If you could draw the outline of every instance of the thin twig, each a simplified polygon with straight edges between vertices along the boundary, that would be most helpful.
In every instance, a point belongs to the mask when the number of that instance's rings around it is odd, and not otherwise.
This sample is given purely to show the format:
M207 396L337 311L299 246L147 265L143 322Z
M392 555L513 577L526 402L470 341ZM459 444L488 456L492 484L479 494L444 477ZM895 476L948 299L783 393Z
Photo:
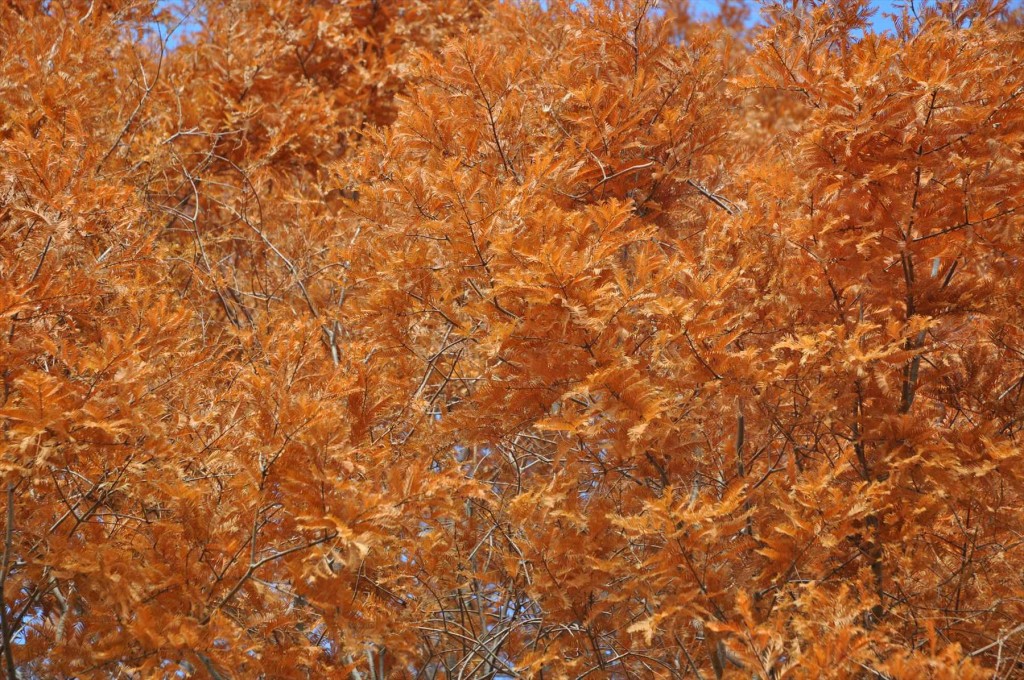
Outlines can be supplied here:
M161 39L158 60L154 76L152 82L146 83L144 92L132 113L126 121L116 139L97 164L95 170L95 174L99 174L106 163L118 147L138 116L156 85L161 73L162 65L165 54L165 44ZM140 68L144 82L146 79L145 68L140 64Z
M0 570L0 594L5 592L6 581L9 574L13 540L14 510L14 496L15 486L11 483L7 484L7 508L3 558ZM0 604L0 629L2 629L4 654L7 676L12 680L17 680L16 667L14 661L11 640L12 636L8 619L6 597Z
M1024 631L1024 623L1014 628L991 643L969 653L967 656L972 658L977 656L994 647L1005 643L1008 639L1017 634Z
M686 183L695 189L706 198L720 208L730 215L734 215L737 211L729 205L727 200L711 192L691 179L687 179Z

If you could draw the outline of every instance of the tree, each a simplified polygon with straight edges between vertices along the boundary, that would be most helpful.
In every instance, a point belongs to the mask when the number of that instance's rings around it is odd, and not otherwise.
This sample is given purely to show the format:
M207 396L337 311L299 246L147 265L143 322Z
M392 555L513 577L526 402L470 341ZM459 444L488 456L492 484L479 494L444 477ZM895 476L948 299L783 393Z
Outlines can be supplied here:
M0 346L4 548L0 565L3 662L8 677L751 677L1016 677L1024 667L1021 427L1024 374L1021 299L1024 49L1018 16L999 3L943 4L901 11L890 34L872 32L863 0L765 5L760 28L748 30L735 3L703 22L680 3L489 3L478 0L312 3L210 1L174 8L146 3L9 3L0 13L0 154Z

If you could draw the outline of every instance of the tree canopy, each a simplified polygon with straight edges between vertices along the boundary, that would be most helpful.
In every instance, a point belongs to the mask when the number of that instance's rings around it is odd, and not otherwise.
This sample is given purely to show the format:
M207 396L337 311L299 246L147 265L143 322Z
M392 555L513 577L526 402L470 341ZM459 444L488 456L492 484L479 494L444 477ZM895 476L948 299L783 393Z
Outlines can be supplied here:
M752 7L730 0L705 17L681 1L311 0L200 0L178 6L145 0L4 0L0 23L0 667L12 678L782 678L1024 678L1024 13L1000 0L949 0L899 9L886 33L873 30L868 0L789 0Z

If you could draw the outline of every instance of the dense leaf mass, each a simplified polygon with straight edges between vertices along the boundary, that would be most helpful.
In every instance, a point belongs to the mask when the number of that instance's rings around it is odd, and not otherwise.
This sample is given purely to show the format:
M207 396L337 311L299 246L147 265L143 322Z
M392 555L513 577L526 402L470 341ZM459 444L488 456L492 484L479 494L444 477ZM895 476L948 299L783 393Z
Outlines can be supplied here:
M1020 11L995 0L910 3L877 32L866 0L794 0L752 8L725 0L714 15L696 17L683 1L311 0L200 0L177 6L145 0L4 0L0 17L0 664L8 678L712 678L1024 678L1024 24Z

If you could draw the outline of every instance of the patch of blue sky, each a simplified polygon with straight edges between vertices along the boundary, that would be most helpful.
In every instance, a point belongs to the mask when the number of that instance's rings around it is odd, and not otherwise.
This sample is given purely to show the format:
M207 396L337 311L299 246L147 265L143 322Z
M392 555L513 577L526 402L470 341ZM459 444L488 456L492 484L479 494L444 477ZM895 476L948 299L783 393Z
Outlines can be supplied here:
M167 50L173 50L187 40L189 36L201 29L202 25L201 8L196 0L179 1L175 0L158 0L155 8L157 12L168 12L174 17L172 21L165 25L156 27Z

